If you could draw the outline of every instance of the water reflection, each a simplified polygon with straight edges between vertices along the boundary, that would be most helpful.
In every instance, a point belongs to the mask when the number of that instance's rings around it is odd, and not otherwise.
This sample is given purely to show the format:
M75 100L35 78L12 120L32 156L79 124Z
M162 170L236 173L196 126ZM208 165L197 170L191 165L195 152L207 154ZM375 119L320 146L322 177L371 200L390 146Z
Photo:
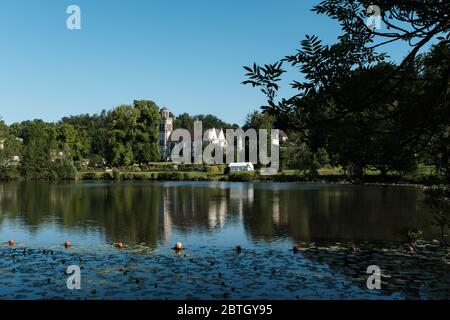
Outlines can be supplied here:
M34 233L40 228L57 227L70 234L75 233L81 237L93 231L100 235L101 241L110 242L143 243L153 246L169 243L174 232L193 235L204 234L212 238L219 237L218 231L228 229L228 236L237 236L242 232L253 242L265 242L287 237L293 242L306 241L405 241L408 229L423 229L427 238L433 235L429 225L429 214L422 205L422 195L420 189L409 187L348 186L326 185L266 184L168 182L160 183L68 183L54 184L29 182L25 183L10 183L0 185L0 234L5 225L21 225L26 232Z

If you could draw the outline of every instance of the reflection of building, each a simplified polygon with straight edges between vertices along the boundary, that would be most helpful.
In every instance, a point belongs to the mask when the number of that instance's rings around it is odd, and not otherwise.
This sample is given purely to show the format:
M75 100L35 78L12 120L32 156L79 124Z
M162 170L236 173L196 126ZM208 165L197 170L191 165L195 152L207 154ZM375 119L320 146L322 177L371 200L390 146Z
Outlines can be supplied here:
M169 188L165 187L162 193L161 205L159 213L159 220L162 227L160 238L163 243L167 243L170 239L172 235L172 220L171 216L172 214L170 196L170 192Z
M170 110L165 107L161 109L161 118L158 129L159 133L159 142L161 157L165 160L169 160L171 153L171 147L170 136L173 130L173 120L170 116Z
M253 185L244 185L240 184L235 188L230 188L230 192L229 196L230 200L230 207L237 208L235 209L238 213L242 217L244 210L244 203L250 206L252 206L254 199L254 190Z
M211 201L209 205L208 218L210 228L218 227L222 227L225 223L225 219L227 214L228 208L227 202L226 198L221 198L220 200L216 201Z
M279 192L278 190L274 190L273 193L273 197L272 212L273 220L274 224L279 225L280 223L280 203Z

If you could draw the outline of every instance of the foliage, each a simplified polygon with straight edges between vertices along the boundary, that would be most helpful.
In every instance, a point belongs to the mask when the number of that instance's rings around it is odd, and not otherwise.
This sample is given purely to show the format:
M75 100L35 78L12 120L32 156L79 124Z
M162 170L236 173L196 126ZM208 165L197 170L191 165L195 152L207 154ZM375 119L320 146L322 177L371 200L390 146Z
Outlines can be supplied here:
M317 36L307 36L301 43L301 48L294 54L285 56L282 60L261 67L255 64L251 67L245 67L247 79L244 83L260 88L266 94L268 102L262 109L266 113L275 117L275 125L279 128L299 133L311 149L325 148L338 165L354 167L360 173L367 169L380 171L384 177L389 171L406 172L413 170L417 162L417 155L429 148L428 142L448 126L450 112L448 102L449 64L447 59L435 59L437 48L448 48L450 26L448 17L449 3L437 0L410 0L399 2L381 1L377 3L381 8L383 22L388 31L374 31L365 26L365 13L370 1L327 0L314 7L313 11L319 14L325 14L341 23L343 33L334 45L324 45ZM397 65L386 63L387 53L376 51L385 44L403 41L409 43L412 49L402 62ZM302 81L292 81L292 88L298 91L295 95L277 100L279 84L285 72L286 63L298 69L302 75ZM419 51L436 39L440 42L429 55L418 55Z
M172 181L180 181L184 180L184 176L182 173L176 172L161 172L163 173L159 173L156 178L157 180Z
M68 158L74 160L81 160L89 154L90 148L88 139L86 131L84 130L77 129L74 125L66 123L62 123L57 126L56 129L57 134L56 138L58 142L59 149L63 151Z
M238 182L250 182L256 180L258 176L257 175L255 172L232 172L228 175L228 179L229 181Z
M108 181L110 180L114 180L114 177L112 173L110 172L105 172L100 175L100 180Z
M253 112L247 115L244 126L243 127L244 130L252 129L256 130L263 129L269 130L274 128L275 117L268 114L263 113L256 111Z
M218 166L208 166L207 168L207 172L210 173L216 174L220 173L221 170L220 169Z
M222 128L223 130L230 129L236 129L240 127L236 124L230 124L225 122L221 120L217 117L209 114L205 115L198 115L192 116L187 113L184 113L174 118L174 129L184 129L188 130L193 137L194 129L194 121L202 121L202 128L204 131L213 128L218 129Z
M3 121L0 121L0 141L4 147L0 151L0 180L15 180L20 178L20 159L22 152L22 145L21 141L17 139L11 134L6 125Z
M21 166L22 176L30 180L45 180L54 179L55 175L52 169L52 158L51 151L55 144L56 140L55 141L56 134L53 126L47 124L40 120L37 120L25 123L23 127L24 147L23 155L21 161Z
M441 231L442 242L446 245L445 234L445 229L450 227L450 186L446 185L447 186L433 186L425 189L425 202L430 208L432 212L433 216L433 224L439 227Z
M330 160L328 154L326 150L320 147L316 152L312 152L306 144L302 144L293 151L290 167L297 169L302 172L307 172L310 177L318 177L318 170L328 164Z
M121 172L117 169L113 169L112 174L113 180L117 181L121 180Z
M93 181L98 180L98 175L94 172L90 172L88 173L84 173L81 177L82 180Z
M52 168L55 173L57 178L63 180L76 180L77 176L77 170L73 163L73 162L66 158L62 158L64 159L57 159L53 164L53 168Z

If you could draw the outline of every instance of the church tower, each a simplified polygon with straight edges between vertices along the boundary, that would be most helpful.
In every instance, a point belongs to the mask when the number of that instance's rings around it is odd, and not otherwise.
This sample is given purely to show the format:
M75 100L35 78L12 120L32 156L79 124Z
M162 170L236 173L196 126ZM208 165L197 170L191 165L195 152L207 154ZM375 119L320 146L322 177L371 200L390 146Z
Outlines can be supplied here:
M170 116L170 112L168 108L165 107L161 109L161 119L159 125L159 142L161 157L166 161L170 160L171 149L170 136L173 130L173 120Z

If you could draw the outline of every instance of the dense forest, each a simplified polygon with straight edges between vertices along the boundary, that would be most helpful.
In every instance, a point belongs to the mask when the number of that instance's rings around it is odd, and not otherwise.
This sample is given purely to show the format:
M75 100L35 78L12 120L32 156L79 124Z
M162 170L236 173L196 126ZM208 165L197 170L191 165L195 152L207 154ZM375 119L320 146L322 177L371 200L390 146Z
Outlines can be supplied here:
M123 167L133 165L143 165L153 162L162 161L158 144L158 123L160 119L160 109L154 102L145 100L135 100L132 105L121 105L111 110L92 115L81 115L66 117L55 123L51 123L40 120L25 121L8 125L0 120L0 141L2 145L0 152L0 180L14 180L22 177L31 180L73 179L80 168L87 166L103 168L108 167ZM202 115L190 116L187 112L174 117L174 129L181 128L191 129L195 120L203 121L203 129L216 128L238 128L237 124L228 124L212 115Z

